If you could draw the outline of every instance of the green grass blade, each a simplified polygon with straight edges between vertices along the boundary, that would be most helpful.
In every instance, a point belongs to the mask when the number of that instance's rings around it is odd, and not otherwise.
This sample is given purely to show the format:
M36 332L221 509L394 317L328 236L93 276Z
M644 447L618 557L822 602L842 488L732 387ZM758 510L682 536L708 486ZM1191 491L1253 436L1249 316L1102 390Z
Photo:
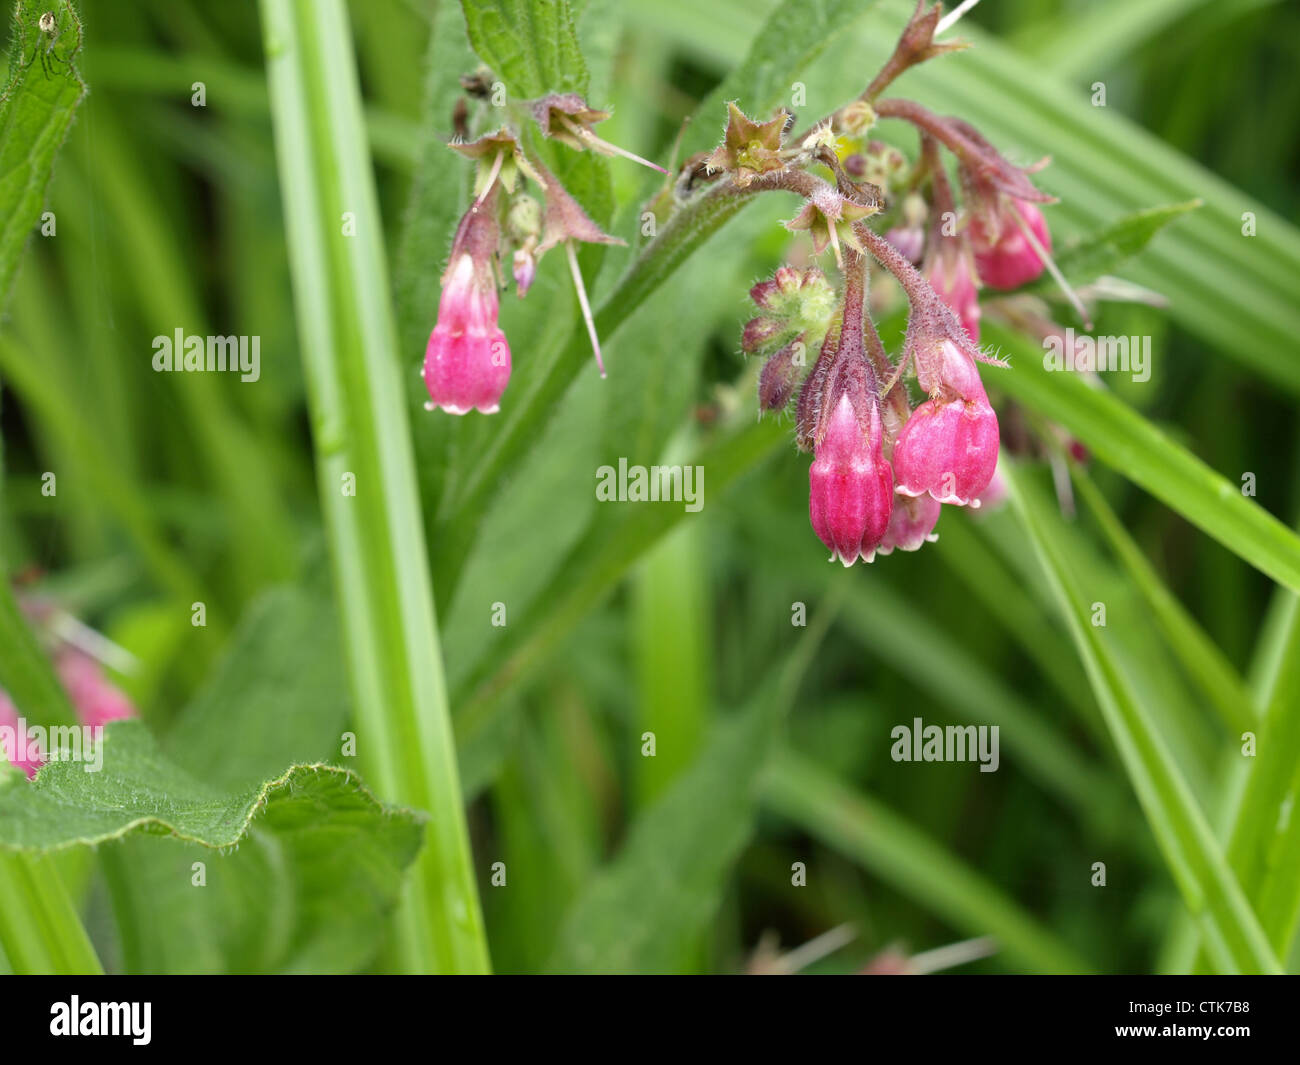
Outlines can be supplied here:
M1052 527L1057 521L1029 491L1022 471L1007 469L1011 499L1031 539L1088 674L1123 763L1161 851L1189 909L1199 916L1218 966L1230 972L1281 972L1281 967L1228 864L1199 805L1160 735L1154 729L1148 711L1140 704L1091 619L1091 606L1061 553L1059 535Z
M1168 644L1187 673L1199 686L1228 729L1236 735L1255 726L1257 721L1245 683L1218 648L1168 588L1119 520L1102 493L1085 471L1076 467L1072 473L1078 493L1094 516L1106 539L1147 603Z
M1256 907L1266 935L1279 955L1285 958L1293 938L1300 909L1300 821L1294 810L1300 795L1300 763L1295 755L1300 749L1300 627L1293 614L1279 668L1269 692L1264 721L1258 729L1257 747L1226 851L1243 888Z
M1231 483L1167 437L1160 429L1104 389L1093 388L1079 373L1048 371L1043 364L1043 351L1026 338L991 324L984 335L1011 359L1011 369L988 374L989 382L1054 422L1059 423L1087 445L1099 459L1164 502L1258 570L1294 590L1300 590L1300 537L1243 493L1240 486Z
M95 975L103 973L102 967L52 861L47 856L0 851L0 955L5 956L13 972L20 975ZM28 787L21 779L13 787ZM11 772L6 765L0 773ZM0 791L6 786L0 781Z
M1054 18L1025 32L1015 43L1045 69L1062 78L1081 79L1102 70L1112 69L1116 63L1192 11L1206 4L1207 0L1143 0L1142 4L1127 0L1101 0L1078 10L1060 10ZM1229 6L1237 0L1220 1L1220 6Z
M712 614L704 529L694 523L681 526L644 557L633 582L632 612L635 635L638 705L637 734L650 730L659 739L656 757L639 760L636 782L637 801L644 806L652 801L696 758L707 727L710 704L710 639Z
M997 940L999 952L1030 971L1053 973L1089 972L1088 963L999 889L930 838L879 803L844 786L812 762L788 751L775 760L764 781L764 805L831 847L854 859L881 879L931 909L955 927L975 935L991 935Z
M277 151L322 501L330 543L358 724L358 753L367 781L385 798L429 811L433 817L401 911L396 946L404 969L482 973L488 959L458 778L408 422L406 393L399 380L397 349L382 241L346 12L339 0L264 0L262 8ZM356 236L343 236L343 212L356 215ZM355 494L344 494L349 475L355 479Z

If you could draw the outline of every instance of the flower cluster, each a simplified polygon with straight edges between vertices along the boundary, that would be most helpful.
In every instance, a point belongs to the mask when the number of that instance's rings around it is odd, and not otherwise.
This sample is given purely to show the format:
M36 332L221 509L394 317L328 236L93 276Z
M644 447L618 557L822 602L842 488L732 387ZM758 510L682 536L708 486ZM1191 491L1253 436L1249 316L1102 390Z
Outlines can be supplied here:
M519 297L525 297L534 280L539 260L548 250L563 244L598 365L604 375L599 344L574 248L575 243L623 244L600 229L531 148L530 132L574 150L626 156L655 169L661 169L600 139L591 128L609 115L589 107L579 94L552 94L507 110L508 123L471 141L454 141L449 147L477 163L475 197L459 223L445 270L436 322L427 345L422 374L430 397L427 407L455 414L496 412L512 372L510 345L498 324L500 263L508 260Z
M1002 364L979 350L983 289L1012 292L1051 268L1052 240L1039 205L1051 201L1028 177L1036 168L1011 164L968 122L883 93L907 68L964 46L935 40L942 7L920 1L889 60L860 96L798 134L795 116L782 109L768 118L750 118L732 101L721 141L714 150L693 155L647 208L657 220L771 191L797 195L802 203L785 227L810 237L812 255L832 259L811 266L805 253L750 290L759 313L743 328L742 349L764 360L757 387L761 411L780 412L794 405L797 444L811 453L809 511L813 530L843 565L932 541L943 505L973 507L998 495L999 422L978 371L978 362ZM505 124L471 141L466 132L452 147L478 164L474 199L459 224L446 270L438 316L425 355L424 376L432 406L454 413L497 411L511 372L511 349L498 324L499 263L509 262L519 296L526 294L544 252L563 243L599 365L600 350L573 248L579 242L612 243L540 160L537 138L575 150L630 155L598 138L592 128L608 116L570 93L552 94L505 111ZM909 306L901 349L891 358L872 320L877 269L893 279ZM907 122L919 135L915 160L869 135L881 120Z
M844 566L896 550L915 550L933 538L943 505L976 507L999 491L995 478L1000 442L998 419L979 374L978 362L998 363L979 349L982 289L1013 290L1039 277L1050 260L1051 238L1038 204L1050 200L963 120L935 115L911 101L877 98L893 77L912 64L951 48L932 41L940 10L919 5L885 71L862 96L801 136L785 139L786 122L756 123L733 108L724 146L743 143L745 132L765 133L762 153L749 152L744 168L735 149L713 153L735 184L782 190L803 196L804 206L786 228L811 230L814 255L831 246L842 279L835 286L816 265L801 271L787 265L750 292L761 313L744 327L742 348L767 358L759 377L759 408L778 412L795 403L797 443L814 454L809 473L809 515L815 533ZM908 324L900 353L891 360L870 317L872 261L897 282L908 302ZM917 162L865 135L883 117L910 122L920 133ZM810 369L792 355L819 338L820 354ZM945 151L954 161L961 194L959 203L945 167ZM922 396L915 404L908 384L913 378Z

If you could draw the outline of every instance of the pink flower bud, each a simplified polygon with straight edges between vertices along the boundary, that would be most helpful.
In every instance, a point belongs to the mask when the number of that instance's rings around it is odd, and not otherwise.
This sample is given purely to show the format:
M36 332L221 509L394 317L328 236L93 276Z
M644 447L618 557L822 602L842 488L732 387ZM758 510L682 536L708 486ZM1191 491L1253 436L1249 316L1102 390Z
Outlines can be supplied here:
M473 408L487 414L496 412L511 373L511 358L509 346L497 323L498 301L489 263L479 267L470 253L464 252L456 259L442 290L437 321L427 346L423 374L431 399L428 408L438 407L452 414L464 414Z
M920 227L896 226L886 232L885 239L892 245L910 262L914 264L920 261L924 248L924 232Z
M860 181L867 176L869 163L867 157L861 153L854 152L845 157L842 164L846 173L856 181Z
M893 477L882 451L882 425L877 401L873 395L862 395L856 407L848 389L842 393L815 448L815 458L810 468L810 521L818 536L846 568L861 558L870 563L888 527L893 503ZM857 407L866 408L861 416Z
M795 329L783 319L767 317L756 317L747 322L742 333L741 346L743 351L752 354L784 342Z
M932 397L917 407L902 429L892 453L899 494L916 497L927 493L941 503L978 506L978 499L993 477L999 450L999 431L996 415L990 405L972 358L951 341L944 339L935 351L937 358L918 359L918 379Z
M750 298L761 308L771 310L785 310L790 299L805 285L817 285L824 282L824 274L814 266L805 272L784 264L776 270L773 278L759 282L751 287Z
M535 278L536 270L536 259L527 249L521 248L514 252L512 262L512 272L517 288L518 295L522 298L527 292Z
M1052 247L1051 236L1041 211L1032 203L1022 200L1013 200L1000 212L995 229L978 215L972 220L969 231L975 253L976 266L981 280L990 287L1001 289L1013 289L1037 278L1044 270L1044 260L1027 238L1014 212L1018 212L1043 249L1050 254Z
M98 661L81 651L69 648L60 652L55 663L57 673L81 724L92 728L105 725L111 721L136 717L136 712L128 697L109 681Z
M877 550L884 556L896 549L904 551L916 551L925 543L937 540L937 536L933 531L941 513L942 505L929 494L916 497L903 497L895 501L888 528Z
M768 359L761 371L758 390L760 409L768 411L784 410L800 380L801 367L795 363L795 352L801 341L797 338Z
M6 693L0 689L0 731L0 755L17 768L25 772L29 779L35 776L43 761L39 747L25 737L19 737L20 728L26 731L16 708Z

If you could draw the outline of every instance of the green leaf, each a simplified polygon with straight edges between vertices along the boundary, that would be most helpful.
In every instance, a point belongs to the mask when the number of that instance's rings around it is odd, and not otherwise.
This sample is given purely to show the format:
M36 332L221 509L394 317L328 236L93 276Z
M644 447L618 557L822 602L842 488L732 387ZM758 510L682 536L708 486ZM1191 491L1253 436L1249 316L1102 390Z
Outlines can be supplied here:
M422 815L381 805L352 771L322 764L296 765L257 785L225 789L200 781L165 756L141 721L122 721L106 727L101 743L102 769L88 772L89 763L67 760L48 763L31 784L20 783L0 791L0 848L44 852L72 846L114 843L136 837L162 837L201 845L197 848L171 844L160 853L138 845L104 852L109 862L120 861L133 875L115 877L115 890L128 890L139 923L148 923L151 943L177 938L175 927L155 920L159 910L177 915L176 899L188 895L206 930L220 937L220 948L207 953L204 941L190 939L196 927L145 960L189 971L265 971L344 970L361 965L375 950L384 922L400 896L403 871L417 855L423 832ZM129 920L123 924L129 955L140 960ZM193 883L195 860L203 861L205 884ZM247 918L254 907L263 907L262 921Z
M1161 430L1104 389L1093 387L1075 372L1048 372L1043 363L1043 350L1020 335L990 322L984 336L1011 359L1011 369L988 374L987 381L1066 429L1088 446L1099 459L1161 500L1255 568L1292 590L1300 590L1300 537L1189 452L1170 440Z
M357 722L358 754L367 779L381 795L433 814L425 848L412 876L394 944L405 969L481 973L489 963L461 798L407 410L407 394L398 371L396 330L391 307L380 217L362 119L354 55L344 5L338 0L263 0L262 11L279 171L322 507L327 529ZM344 235L339 223L346 211L356 218L356 235Z
M1254 727L1257 723L1245 684L1219 649L1163 582L1087 473L1077 466L1072 473L1080 495L1094 516L1106 539L1148 605L1168 644L1189 676L1197 683L1228 729L1237 733Z
M726 102L734 100L749 116L767 119L775 108L789 101L793 80L815 62L838 37L852 29L875 4L869 0L822 0L804 3L778 3L749 44L742 58L698 108L684 143L685 156L717 145L726 122ZM865 78L861 86L847 86L845 96L851 96L865 88ZM894 26L894 41L903 21Z
M1078 650L1127 773L1171 873L1189 909L1198 916L1217 964L1225 971L1278 973L1282 968L1232 872L1190 787L1155 727L1149 710L1140 702L1092 620L1091 601L1067 564L1060 546L1059 521L1029 489L1023 472L1008 467L1006 475L1013 503L1029 535Z
M567 917L549 971L569 973L674 973L687 967L693 942L720 904L728 873L752 835L760 773L776 736L775 702L769 698L721 726L698 760L634 826L619 856L594 879Z
M38 23L46 8L20 2L15 6L8 79L0 98L0 312L5 307L25 244L39 220L55 160L86 88L73 63L81 45L81 24L70 1L63 0L52 37L43 34ZM40 857L0 853L0 951L6 968L18 973L95 973L103 971L55 866ZM0 552L0 686L10 694L25 719L44 725L71 720L71 706L13 597L4 556ZM0 755L0 795L16 778Z
M507 627L500 652L489 667L468 677L463 697L458 698L457 737L462 747L474 744L490 727L501 696L546 657L598 601L602 601L637 558L689 515L680 504L654 506L634 520L622 515L616 507L602 507L598 516L522 620ZM773 419L755 423L747 421L744 430L723 434L695 462L707 469L709 490L714 496L742 474L748 472L786 440L788 430Z
M635 785L637 805L646 805L664 791L698 754L710 715L711 603L703 526L685 524L646 555L634 577L632 603L635 638L637 709L636 734L648 731L658 736L673 736L673 742L651 759L638 760Z
M308 967L309 954L323 971L353 971L370 958L383 929L381 921L346 893L337 898L324 891L301 897L294 880L301 868L286 864L279 839L256 826L234 861L206 854L201 846L144 836L101 850L122 944L125 968L132 972L268 972ZM179 717L163 744L168 759L206 784L225 790L247 789L279 775L287 763L318 762L338 757L349 711L341 648L333 608L314 564L303 583L269 591L248 609L210 680ZM340 868L327 872L338 883L359 882L367 875L366 867ZM204 890L193 889L190 871L195 860L212 866ZM292 949L283 931L299 923L305 925Z
M699 758L634 824L618 856L596 876L569 912L549 965L552 972L605 973L671 973L685 968L695 944L720 903L731 868L752 836L762 772L777 740L778 729L794 699L800 681L837 610L842 593L828 599L786 660L761 681L750 705L720 723Z
M1110 274L1143 251L1161 229L1181 216L1202 206L1201 200L1190 200L1182 203L1151 208L1130 214L1090 236L1071 242L1055 253L1056 264L1069 282L1077 286L1089 283L1106 274ZM1044 274L1039 279L1022 287L1018 292L1048 295L1060 291L1050 275Z
M535 98L547 93L574 92L585 95L588 87L588 74L579 46L570 0L461 0L471 44L482 60L505 80L511 92L524 98Z
M827 845L851 857L880 878L931 909L955 927L976 935L991 935L997 940L999 956L1045 974L1089 972L1092 966L993 884L882 804L839 783L816 764L788 751L776 759L764 782L763 804Z
M235 846L264 814L268 826L291 826L312 821L311 811L339 811L342 829L351 818L396 847L394 854L411 856L418 845L421 818L417 814L382 807L352 771L322 764L292 766L276 778L250 787L226 790L203 783L165 757L143 722L128 719L107 725L95 753L103 752L102 767L93 770L94 761L67 759L49 762L28 786L19 782L0 791L0 848L43 852L76 845L97 845L138 831L192 841L214 849Z
M82 42L82 24L70 0L52 7L57 19L52 37L41 30L38 21L51 6L20 1L15 8L9 59L9 78L0 97L0 309L5 305L24 246L39 222L56 155L66 137L86 88L75 65Z
M207 783L227 787L254 784L277 774L288 763L325 761L338 757L350 707L336 611L323 584L328 575L312 566L301 584L271 589L249 607L216 668L162 741L165 752L181 767Z

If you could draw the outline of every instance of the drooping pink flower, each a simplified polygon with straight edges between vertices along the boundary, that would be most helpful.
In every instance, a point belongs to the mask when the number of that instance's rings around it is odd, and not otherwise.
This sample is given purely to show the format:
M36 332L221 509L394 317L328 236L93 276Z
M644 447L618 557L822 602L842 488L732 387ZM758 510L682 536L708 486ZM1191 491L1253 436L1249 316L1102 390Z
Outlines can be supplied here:
M427 345L423 374L431 399L430 408L438 407L450 413L460 415L474 409L486 414L495 413L511 375L511 354L507 340L498 326L498 299L490 267L481 268L470 253L466 252L459 255L452 263L441 294L437 322Z
M926 266L925 276L941 299L958 316L973 344L979 344L981 314L976 286L964 240L959 241L954 238L944 238Z
M980 279L988 286L1000 289L1013 289L1037 278L1045 268L1045 261L1027 237L1016 215L1023 219L1043 250L1050 254L1052 247L1050 232L1045 219L1038 207L1026 200L1008 200L993 222L977 215L972 219L969 231L975 254L975 263Z
M810 521L820 539L847 568L860 558L870 563L888 527L893 503L893 476L882 450L883 434L878 402L870 393L856 402L847 389L840 396L815 447L815 457L810 469Z
M895 501L888 528L878 548L879 553L886 555L896 549L904 551L916 551L925 543L937 540L937 535L933 532L943 506L929 494L916 497L904 496Z
M136 710L126 695L109 680L99 662L76 648L69 647L60 651L55 662L57 674L72 703L80 724L89 727L101 727L112 721L135 717Z
M0 689L0 755L17 768L25 772L29 779L34 778L44 759L38 745L25 737L25 726L22 722L16 708L6 692ZM24 732L23 736L19 735L20 731Z
M917 353L918 379L932 397L918 406L901 430L892 455L898 494L917 497L927 493L940 503L978 506L978 498L992 479L999 451L999 430L996 416L988 400L972 357L946 338L923 358Z

